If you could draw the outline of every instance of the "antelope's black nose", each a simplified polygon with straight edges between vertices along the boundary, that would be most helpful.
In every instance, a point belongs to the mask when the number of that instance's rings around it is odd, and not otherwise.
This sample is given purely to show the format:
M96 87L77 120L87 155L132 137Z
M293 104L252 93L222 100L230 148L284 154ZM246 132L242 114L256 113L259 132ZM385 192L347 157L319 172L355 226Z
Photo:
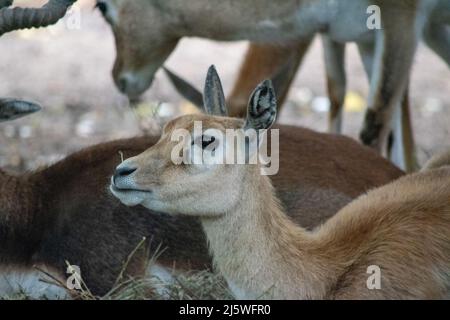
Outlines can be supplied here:
M117 179L121 178L125 178L133 173L137 170L137 168L125 167L118 167L115 172L114 175L114 181L115 183Z

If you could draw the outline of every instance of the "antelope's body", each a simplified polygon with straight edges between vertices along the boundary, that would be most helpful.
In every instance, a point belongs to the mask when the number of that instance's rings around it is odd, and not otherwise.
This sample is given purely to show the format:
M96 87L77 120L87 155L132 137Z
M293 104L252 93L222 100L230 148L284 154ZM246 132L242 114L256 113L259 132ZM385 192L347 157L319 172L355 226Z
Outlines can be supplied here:
M208 219L201 220L219 271L224 275L237 298L254 299L261 297L280 299L441 299L449 297L450 245L448 230L450 223L450 167L402 178L384 187L374 190L352 202L334 216L318 230L311 233L299 228L281 210L269 181L255 172L246 175L242 198L236 205L234 210L214 220ZM374 289L367 284L371 274L369 270L374 266L380 268L380 290Z
M354 201L341 210L316 232L310 233L299 228L289 220L281 210L271 187L267 180L256 172L252 173L254 180L247 176L244 194L235 211L215 220L203 219L203 226L208 238L218 268L229 282L237 297L248 298L268 297L278 299L440 299L449 297L450 245L448 230L450 223L450 169L449 167L402 178L384 187L374 190ZM371 274L368 270L374 266L380 268L381 286L379 290L368 287L368 281Z

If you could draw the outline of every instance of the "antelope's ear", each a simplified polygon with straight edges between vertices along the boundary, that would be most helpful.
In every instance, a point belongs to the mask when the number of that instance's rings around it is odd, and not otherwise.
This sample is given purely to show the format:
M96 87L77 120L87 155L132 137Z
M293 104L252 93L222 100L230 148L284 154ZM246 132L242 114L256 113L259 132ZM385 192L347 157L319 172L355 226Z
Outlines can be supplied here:
M219 76L216 70L215 66L211 66L208 70L205 85L203 98L204 103L204 107L207 113L211 115L222 116L227 116L227 111L224 93Z
M194 105L200 110L204 110L203 105L203 97L202 93L198 90L191 84L170 70L165 67L163 67L164 72L166 73L169 79L172 83L178 92L183 97Z
M272 126L276 119L277 111L277 106L276 97L274 89L270 80L265 80L257 86L251 96L248 104L247 117L245 123L244 129L253 129L257 130L268 129Z
M0 122L5 121L13 120L41 110L40 106L34 103L29 102L15 99L0 99Z

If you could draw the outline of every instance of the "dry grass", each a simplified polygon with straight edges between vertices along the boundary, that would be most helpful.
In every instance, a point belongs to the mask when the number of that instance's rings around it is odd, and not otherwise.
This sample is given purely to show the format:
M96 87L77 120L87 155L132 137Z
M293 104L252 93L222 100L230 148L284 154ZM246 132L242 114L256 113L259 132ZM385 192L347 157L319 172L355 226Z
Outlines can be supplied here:
M144 278L132 278L125 275L125 271L134 255L141 249L146 242L146 238L143 238L133 251L129 255L122 268L112 289L103 296L95 296L80 276L76 278L81 290L69 291L65 283L63 283L51 274L41 269L37 269L41 275L40 281L62 288L67 291L68 295L81 300L227 300L234 299L226 284L225 280L219 275L206 270L202 271L192 271L181 274L177 274L173 273L170 281L153 276ZM12 295L5 296L0 293L0 300L30 300L35 298L29 296L25 291L21 289ZM146 269L149 270L151 265L156 263L164 248L158 247L150 258ZM44 294L38 298L47 301L49 298ZM70 262L66 262L69 267Z
M193 271L186 274L174 276L172 283L166 283L156 278L132 279L128 279L119 284L105 296L99 297L92 295L88 290L84 289L78 292L78 299L85 300L166 300L229 300L233 298L227 287L223 278L216 274L206 271ZM33 299L24 292L21 291L9 296L0 296L0 300L28 300ZM38 299L46 300L49 298L44 295Z

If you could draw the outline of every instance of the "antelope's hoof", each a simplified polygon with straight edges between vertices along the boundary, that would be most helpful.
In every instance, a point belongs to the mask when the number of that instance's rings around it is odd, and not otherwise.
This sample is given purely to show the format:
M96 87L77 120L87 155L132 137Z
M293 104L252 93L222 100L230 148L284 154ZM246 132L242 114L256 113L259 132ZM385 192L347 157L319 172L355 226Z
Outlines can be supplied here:
M383 127L383 123L381 121L377 121L377 114L372 110L368 110L366 116L364 123L363 130L361 131L360 138L363 144L376 148L378 144Z

